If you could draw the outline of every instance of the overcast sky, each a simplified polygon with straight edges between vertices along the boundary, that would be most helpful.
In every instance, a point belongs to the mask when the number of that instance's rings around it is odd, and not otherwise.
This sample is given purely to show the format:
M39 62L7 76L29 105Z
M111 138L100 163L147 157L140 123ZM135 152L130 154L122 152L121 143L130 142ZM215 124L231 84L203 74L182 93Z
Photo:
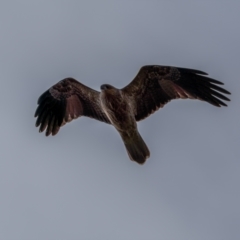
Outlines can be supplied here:
M239 76L240 62L239 1L139 1L135 0L111 1L34 1L30 0L14 1L2 0L0 4L0 70L1 88L0 101L1 117L0 140L1 144L0 161L0 240L73 240L77 239L152 240L214 240L239 239L240 235L240 144L240 81ZM44 134L40 134L35 126L34 112L37 106L37 99L44 91L63 78L72 76L97 91L101 84L108 83L120 88L129 83L141 67L147 64L170 65L198 69L209 73L211 77L219 80L225 83L224 87L232 93L228 107L217 108L205 102L189 100L173 101L156 113L138 124L140 132L151 152L151 158L142 166L130 161L120 137L114 128L106 124L83 117L64 126L56 136L46 138Z

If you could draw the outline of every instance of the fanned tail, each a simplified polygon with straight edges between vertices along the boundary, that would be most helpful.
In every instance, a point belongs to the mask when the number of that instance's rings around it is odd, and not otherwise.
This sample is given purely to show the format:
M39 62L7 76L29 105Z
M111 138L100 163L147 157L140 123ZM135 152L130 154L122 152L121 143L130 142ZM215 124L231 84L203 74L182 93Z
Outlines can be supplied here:
M149 158L150 154L149 150L147 146L139 133L136 131L134 135L121 134L122 138L126 148L128 154L130 159L140 164L144 164L147 158Z

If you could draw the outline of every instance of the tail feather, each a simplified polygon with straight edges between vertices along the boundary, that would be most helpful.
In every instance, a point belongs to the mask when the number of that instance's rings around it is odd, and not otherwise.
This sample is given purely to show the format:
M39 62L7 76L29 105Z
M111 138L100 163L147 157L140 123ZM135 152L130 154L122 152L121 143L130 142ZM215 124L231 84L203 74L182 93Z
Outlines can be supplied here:
M123 138L124 143L128 154L130 159L140 164L144 164L146 160L150 155L149 149L148 148L141 136L137 131L136 134L133 136Z

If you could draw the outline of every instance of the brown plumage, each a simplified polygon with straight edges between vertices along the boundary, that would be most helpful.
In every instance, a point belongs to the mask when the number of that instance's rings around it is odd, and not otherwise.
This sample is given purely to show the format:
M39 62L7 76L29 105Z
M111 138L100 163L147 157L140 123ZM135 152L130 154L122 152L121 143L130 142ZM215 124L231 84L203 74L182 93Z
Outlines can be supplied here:
M96 91L84 85L72 78L68 78L64 79L53 86L40 96L38 100L39 105L35 113L35 117L37 117L36 125L42 133L46 128L46 136L57 134L61 126L70 121L81 116L87 116L106 123L112 124L119 133L124 143L130 159L139 163L143 164L150 155L148 148L138 131L136 122L145 118L157 110L171 100L181 98L198 99L209 103L217 107L224 106L228 106L222 101L230 101L224 94L230 94L228 91L218 86L224 83L207 77L207 73L201 71L190 69L155 65L153 66L146 66L142 67L132 82L122 89L118 89L110 85L106 84L101 86L101 92Z

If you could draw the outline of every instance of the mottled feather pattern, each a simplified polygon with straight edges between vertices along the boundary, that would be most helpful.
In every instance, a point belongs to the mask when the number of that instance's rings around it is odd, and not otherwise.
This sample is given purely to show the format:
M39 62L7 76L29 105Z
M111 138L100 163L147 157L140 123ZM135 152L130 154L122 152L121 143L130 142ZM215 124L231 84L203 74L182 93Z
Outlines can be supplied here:
M174 99L197 99L205 101L217 107L223 106L227 106L225 102L230 100L224 95L231 94L219 85L223 85L223 83L214 79L207 77L207 73L198 70L165 66L152 65L142 67L132 82L122 89L118 89L108 84L101 85L101 93L86 86L72 78L66 78L53 86L39 97L38 103L39 105L35 114L37 118L36 124L40 132L46 130L46 135L55 135L64 124L81 116L86 116L108 123L112 124L119 133L125 146L130 159L142 165L150 155L148 148L138 131L136 121L140 121L156 111L170 101Z
M229 92L216 85L221 85L224 83L205 76L208 74L198 70L165 66L151 65L153 66L146 66L142 67L137 75L130 84L122 89L124 93L133 103L135 111L135 117L137 122L145 118L157 110L171 100L179 98L186 99L186 98L203 100L217 107L224 106L228 106L221 100L229 101L229 99L221 93L230 94Z
M51 135L49 134L55 135L59 130L65 123L77 118L81 116L88 116L107 123L110 123L107 117L103 111L102 111L98 101L95 101L96 97L99 98L99 92L91 89L71 78L67 78L63 80L56 84L40 96L38 103L39 105L35 113L35 117L38 117L36 123L36 127L40 126L39 131L41 132L46 129L46 136Z

